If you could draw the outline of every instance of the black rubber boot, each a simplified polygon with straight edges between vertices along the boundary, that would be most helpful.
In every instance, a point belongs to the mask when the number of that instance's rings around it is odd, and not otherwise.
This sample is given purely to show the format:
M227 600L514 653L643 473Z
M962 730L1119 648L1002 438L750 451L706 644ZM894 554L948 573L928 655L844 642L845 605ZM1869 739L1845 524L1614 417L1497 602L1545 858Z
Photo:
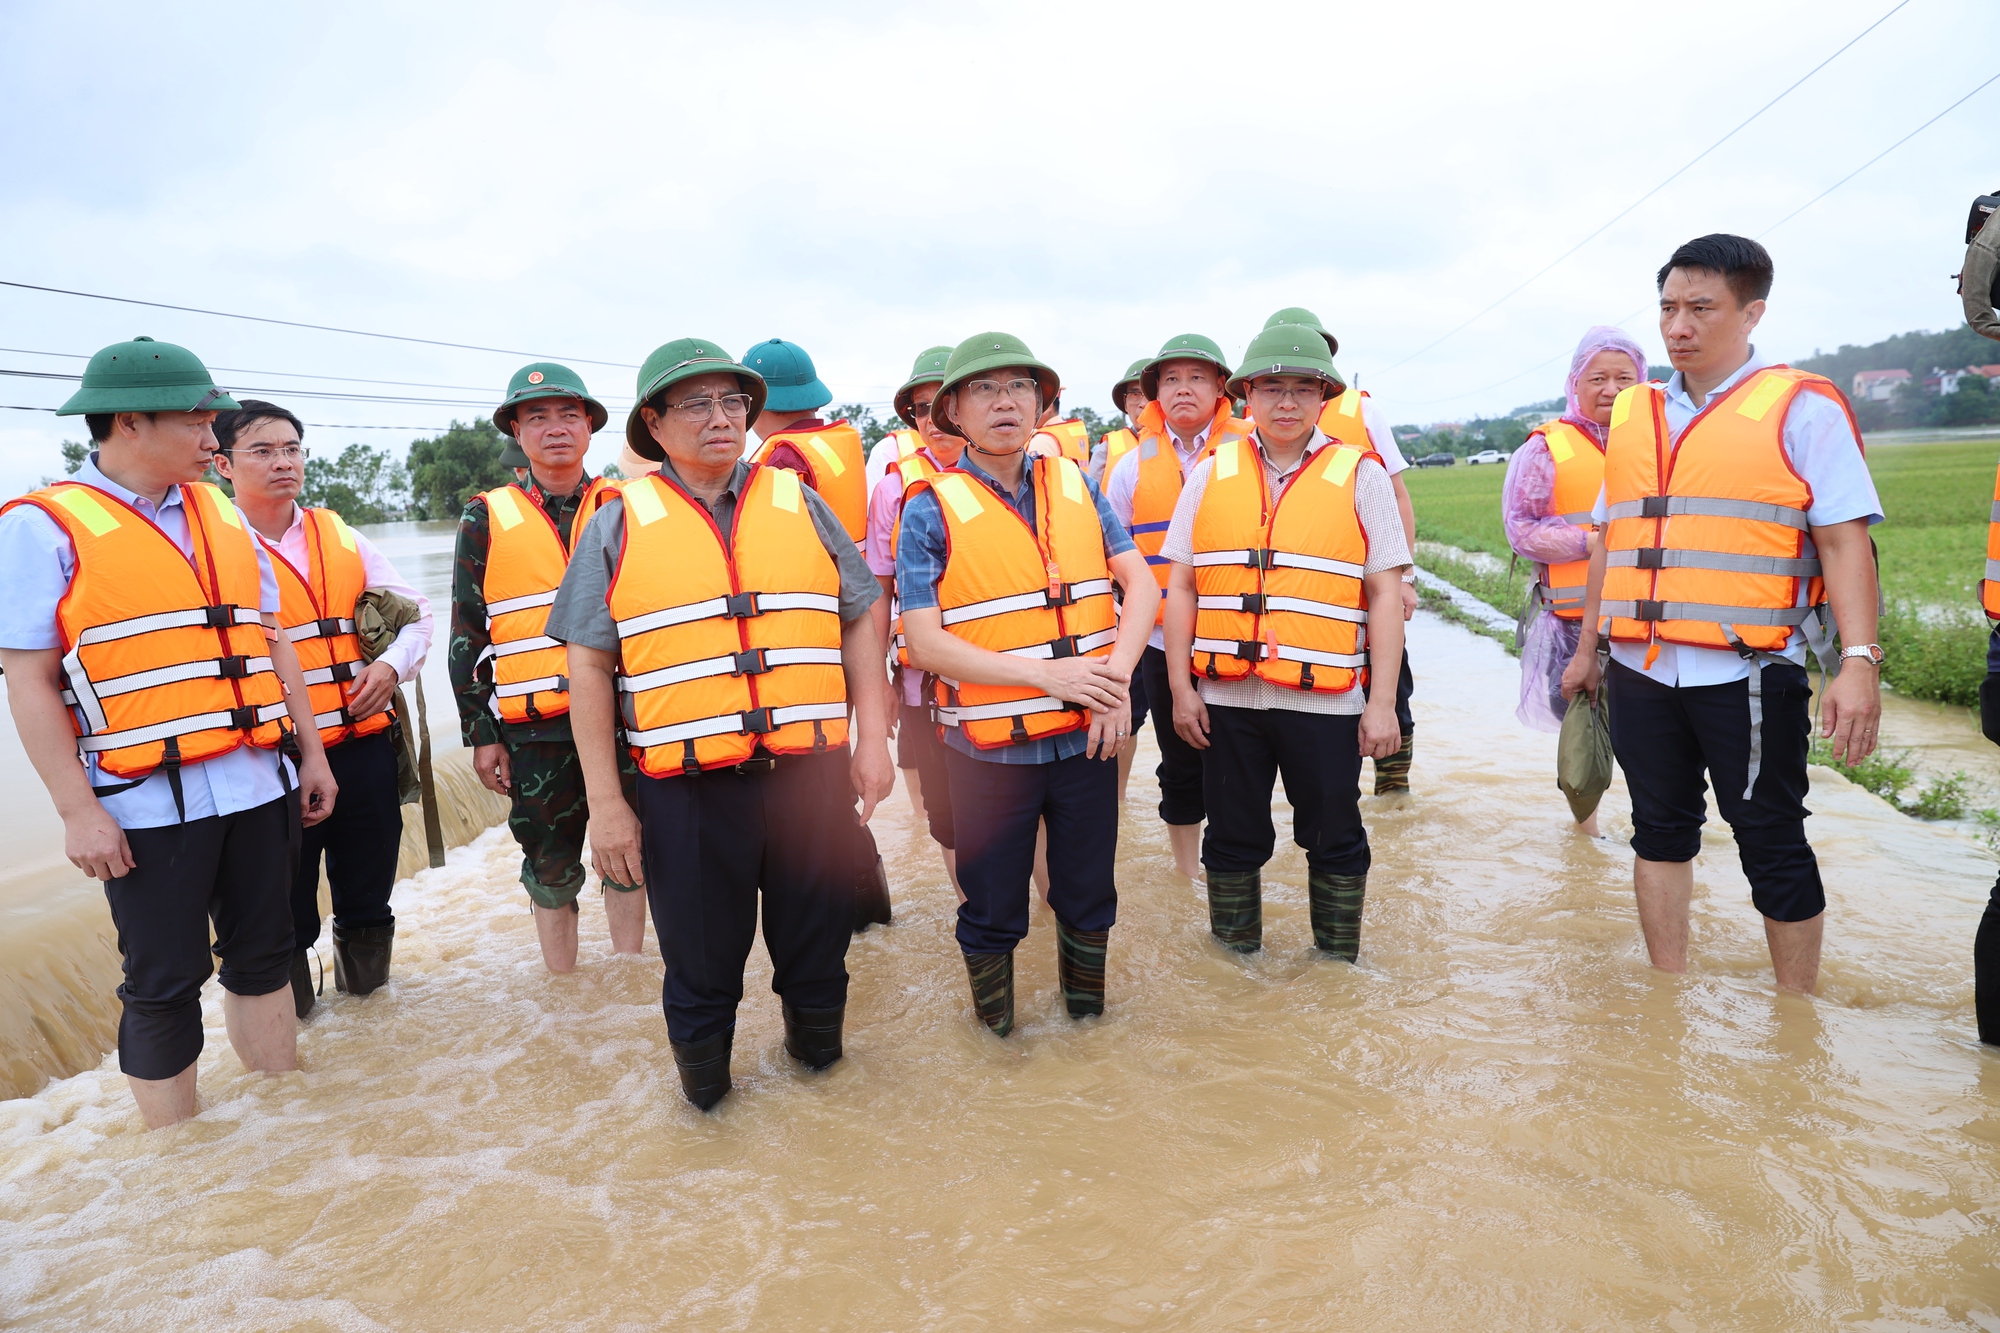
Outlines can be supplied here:
M965 954L973 999L980 1018L997 1036L1007 1037L1014 1023L1014 994L1013 953L1000 954Z
M1409 774L1413 757L1413 733L1405 732L1402 736L1400 749L1390 757L1374 760L1375 785L1373 794L1380 795L1410 791Z
M698 1109L706 1112L723 1099L731 1089L730 1065L734 1028L733 1024L710 1038L695 1042L670 1041L685 1096Z
M855 889L855 916L853 928L854 933L864 932L872 925L891 923L892 913L889 886L883 861L879 854L874 859L872 867L857 883Z
M312 976L310 950L300 950L295 953L291 964L290 981L297 1019L304 1020L316 1005L316 994Z
M1974 955L1975 989L1975 1012L1978 1035L1982 1043L2000 1045L2000 881L1996 881L1975 936Z
M333 928L334 972L337 992L366 996L379 987L389 978L395 931L394 925L351 929L342 927L336 923Z
M1309 873L1309 899L1311 923L1316 947L1350 963L1357 961L1367 875L1338 875L1314 871Z
M826 1069L843 1057L842 1040L844 1005L828 1009L799 1009L788 1003L781 1003L786 1033L785 1048L792 1057L816 1071Z
M1225 947L1238 952L1254 952L1261 948L1261 871L1226 872L1208 870L1206 874L1212 935Z
M1057 930L1059 977L1068 1014L1073 1019L1102 1015L1105 1005L1106 980L1105 976L1109 931L1084 932L1072 930L1058 921Z

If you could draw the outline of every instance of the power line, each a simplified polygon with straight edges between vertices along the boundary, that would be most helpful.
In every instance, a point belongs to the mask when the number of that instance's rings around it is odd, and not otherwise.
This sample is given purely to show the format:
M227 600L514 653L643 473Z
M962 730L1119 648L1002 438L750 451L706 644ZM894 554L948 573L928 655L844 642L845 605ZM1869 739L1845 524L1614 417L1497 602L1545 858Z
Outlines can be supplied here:
M363 425L332 423L318 423L306 422L306 426L318 429L345 430L392 430L431 433L441 433L450 428L431 425L424 426L402 425ZM16 410L54 414L57 408L0 404L0 410Z
M189 313L355 336L502 355L631 369L639 369L637 365L585 358L562 356L369 331L192 307L181 305L65 289L0 279L0 286Z
M1486 307L1443 335L1389 367L1389 372L1397 369L1445 342L1504 304L1657 194L1765 113L1908 4L1911 0L1900 0L1897 4L1756 111L1652 188L1546 265Z
M333 382L371 384L400 387L415 387L486 393L500 398L505 392L488 386L471 386L399 381L295 372L281 372L212 366L211 372L320 380ZM89 361L89 355L0 347L0 353L33 355L44 357Z

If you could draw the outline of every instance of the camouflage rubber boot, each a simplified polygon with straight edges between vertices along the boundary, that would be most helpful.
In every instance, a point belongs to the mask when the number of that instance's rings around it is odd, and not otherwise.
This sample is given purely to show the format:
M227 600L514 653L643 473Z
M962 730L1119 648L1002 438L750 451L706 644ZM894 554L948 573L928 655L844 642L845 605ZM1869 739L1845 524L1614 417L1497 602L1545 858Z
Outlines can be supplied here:
M1013 953L999 954L964 954L966 961L975 1008L983 1022L998 1036L1005 1037L1010 1033L1014 1023L1014 994Z
M1261 871L1224 872L1209 869L1206 873L1211 932L1224 947L1239 952L1254 952L1261 948Z
M1413 755L1413 733L1403 733L1400 750L1392 756L1374 761L1375 786L1374 795L1380 795L1410 791L1409 773Z
M1315 943L1318 948L1351 963L1357 960L1367 875L1337 875L1313 870L1309 875L1310 917Z
M1059 976L1069 1017L1074 1019L1103 1014L1106 986L1105 971L1109 931L1086 932L1073 930L1058 921L1057 930Z

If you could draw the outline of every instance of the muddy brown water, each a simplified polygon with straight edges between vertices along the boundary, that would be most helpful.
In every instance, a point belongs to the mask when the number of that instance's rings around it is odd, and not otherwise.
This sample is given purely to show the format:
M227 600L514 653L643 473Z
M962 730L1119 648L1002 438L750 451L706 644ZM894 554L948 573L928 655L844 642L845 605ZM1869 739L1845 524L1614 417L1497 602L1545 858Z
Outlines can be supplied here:
M1815 771L1812 826L1832 902L1821 996L1775 996L1760 928L1725 829L1710 830L1698 865L1692 973L1674 978L1647 967L1632 908L1623 786L1606 798L1606 843L1575 836L1553 782L1553 742L1513 723L1514 665L1495 646L1424 615L1411 628L1420 678L1415 796L1364 800L1375 849L1360 967L1320 959L1309 947L1300 852L1285 842L1270 870L1265 953L1243 960L1210 943L1198 890L1172 873L1143 756L1123 822L1108 1015L1077 1025L1060 1014L1051 919L1040 907L1021 956L1021 1027L1004 1043L977 1027L951 932L953 895L899 791L877 820L896 891L896 921L854 941L847 1059L823 1076L805 1076L786 1058L766 960L753 954L731 1098L708 1117L681 1102L660 1014L658 954L612 959L599 910L586 900L579 972L544 974L506 834L496 829L399 887L397 977L373 998L333 997L302 1031L300 1073L248 1076L227 1048L211 986L199 1119L145 1135L112 1060L0 1106L0 1324L20 1328L397 1329L1569 1328L1762 1329L2000 1327L2000 1060L1973 1038L1969 948L1994 861L1972 836L1908 820L1826 771Z

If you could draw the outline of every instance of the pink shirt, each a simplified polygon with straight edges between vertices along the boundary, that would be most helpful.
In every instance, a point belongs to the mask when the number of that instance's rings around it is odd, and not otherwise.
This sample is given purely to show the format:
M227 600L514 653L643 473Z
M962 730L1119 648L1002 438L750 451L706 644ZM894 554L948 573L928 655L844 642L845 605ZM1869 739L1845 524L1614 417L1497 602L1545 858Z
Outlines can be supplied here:
M893 541L902 506L903 480L900 471L892 466L877 484L870 498L862 553L870 569L879 577L893 582L896 569ZM919 689L922 672L907 670L902 673L902 690L904 702L913 706L921 702ZM926 446L919 452L936 467L944 467Z
M357 531L354 535L363 566L366 587L384 589L416 601L421 613L420 618L405 627L378 660L395 668L399 682L407 682L415 678L427 657L434 631L430 605L427 598L408 583L364 535ZM294 504L292 523L278 542L264 542L302 574L307 568L309 561L302 511Z

